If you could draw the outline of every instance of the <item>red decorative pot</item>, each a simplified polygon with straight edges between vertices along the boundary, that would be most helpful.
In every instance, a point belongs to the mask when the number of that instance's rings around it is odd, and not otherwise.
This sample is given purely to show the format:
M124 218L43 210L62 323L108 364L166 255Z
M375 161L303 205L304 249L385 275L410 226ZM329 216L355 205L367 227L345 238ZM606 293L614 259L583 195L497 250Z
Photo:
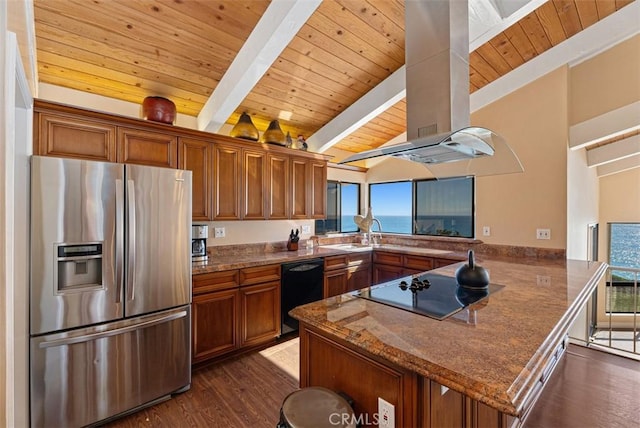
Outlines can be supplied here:
M174 103L166 98L155 96L149 96L144 99L142 106L143 119L158 122L169 124L174 124L176 115L176 107Z

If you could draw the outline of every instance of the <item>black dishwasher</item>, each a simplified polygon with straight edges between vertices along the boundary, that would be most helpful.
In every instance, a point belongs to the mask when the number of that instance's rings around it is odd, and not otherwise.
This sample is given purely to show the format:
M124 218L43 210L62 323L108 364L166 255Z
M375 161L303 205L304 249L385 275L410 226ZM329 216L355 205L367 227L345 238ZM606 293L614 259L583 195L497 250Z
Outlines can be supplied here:
M288 312L295 307L308 303L323 299L323 280L324 260L320 258L301 261L282 265L281 286L281 335L298 330L298 321L287 314Z

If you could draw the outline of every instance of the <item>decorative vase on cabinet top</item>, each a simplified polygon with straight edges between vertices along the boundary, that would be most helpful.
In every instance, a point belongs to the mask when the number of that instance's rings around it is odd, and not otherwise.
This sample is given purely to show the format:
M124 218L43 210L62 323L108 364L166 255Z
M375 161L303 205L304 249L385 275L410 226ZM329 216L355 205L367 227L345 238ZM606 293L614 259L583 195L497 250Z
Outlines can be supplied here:
M256 141L259 139L259 131L253 123L250 116L245 112L243 112L240 117L238 121L231 131L230 134L231 137L241 138Z
M176 116L176 107L173 102L163 97L155 96L148 96L143 101L142 107L143 119L151 121L169 124L174 124Z
M263 135L263 142L267 143L276 144L284 146L286 145L286 138L284 133L281 129L278 120L274 120L270 122L270 123L267 129Z

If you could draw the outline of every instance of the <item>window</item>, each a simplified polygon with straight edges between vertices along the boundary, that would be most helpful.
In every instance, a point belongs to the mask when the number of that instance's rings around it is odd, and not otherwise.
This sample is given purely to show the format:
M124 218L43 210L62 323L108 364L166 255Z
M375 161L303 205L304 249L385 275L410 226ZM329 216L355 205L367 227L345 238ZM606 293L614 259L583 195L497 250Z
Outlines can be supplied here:
M388 232L412 234L412 182L408 181L399 182L370 184L369 189L369 204L373 212L373 216L379 220L382 226L382 231Z
M635 312L640 312L640 298L637 287L640 280L640 238L640 223L609 223L609 263L611 267L611 281L607 283L606 304L606 313L634 313L634 299L636 303Z
M316 220L315 225L315 233L320 235L332 232L357 232L358 228L353 221L353 216L359 212L360 208L360 184L334 181L329 180L327 183L327 211L325 220Z
M414 233L421 235L451 236L472 238L474 234L474 179L464 178L421 180L415 182L415 226Z

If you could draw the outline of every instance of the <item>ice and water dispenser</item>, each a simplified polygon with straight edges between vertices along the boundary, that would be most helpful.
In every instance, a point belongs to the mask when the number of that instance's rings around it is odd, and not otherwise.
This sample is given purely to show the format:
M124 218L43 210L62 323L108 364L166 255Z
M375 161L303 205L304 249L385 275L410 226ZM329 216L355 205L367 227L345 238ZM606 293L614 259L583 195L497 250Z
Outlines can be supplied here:
M56 244L56 262L54 265L57 271L55 276L57 283L56 289L60 292L83 288L87 288L102 287L102 279L103 259L102 255L103 249L102 243L82 243L80 244Z

